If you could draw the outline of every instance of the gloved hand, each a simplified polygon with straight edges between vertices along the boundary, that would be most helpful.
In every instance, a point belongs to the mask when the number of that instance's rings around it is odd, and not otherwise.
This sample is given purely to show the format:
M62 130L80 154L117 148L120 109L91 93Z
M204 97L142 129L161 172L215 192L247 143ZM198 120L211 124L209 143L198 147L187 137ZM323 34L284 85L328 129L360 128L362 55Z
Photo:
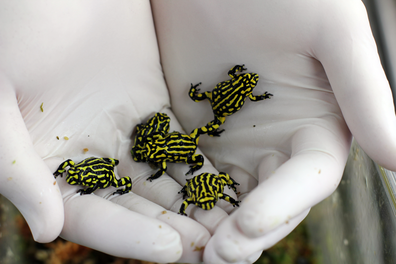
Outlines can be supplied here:
M206 247L204 255L205 263L253 263L262 250L270 247L286 236L306 217L310 208L330 195L339 184L349 151L352 135L372 159L389 170L396 170L396 125L392 95L381 65L364 6L359 0L313 1L215 1L211 2L191 1L169 1L153 0L152 4L162 63L170 94L173 111L184 128L188 131L206 124L213 119L212 109L207 101L196 103L187 96L191 84L202 83L200 92L212 90L217 83L229 79L226 72L237 64L245 64L249 72L257 72L261 79L252 94L260 95L267 91L274 95L271 99L255 102L247 101L240 111L226 118L225 124L219 128L225 130L220 137L201 136L200 148L219 171L228 172L239 184L241 206L220 225Z
M127 1L107 2L87 1L72 3L65 1L11 2L1 2L0 13L0 121L2 125L0 132L0 192L16 205L28 222L35 240L39 242L48 242L60 235L66 239L116 256L162 262L184 261L193 263L202 260L203 248L220 222L227 217L227 213L218 207L207 214L190 207L188 213L201 221L202 225L187 217L176 214L183 200L180 191L185 181L188 165L169 166L168 173L179 179L179 183L167 175L151 182L145 180L154 172L147 164L134 162L131 157L132 132L137 124L144 122L156 112L166 112L171 118L171 130L182 130L169 108L169 97L162 72L149 1ZM90 195L81 195L76 191L84 187L66 184L65 176L54 179L53 173L64 160L71 159L76 163L90 156L115 158L121 161L114 172L120 177L131 176L133 184L131 194L113 195L116 188L101 189ZM207 159L203 171L216 171ZM225 204L224 209L230 211L230 206Z

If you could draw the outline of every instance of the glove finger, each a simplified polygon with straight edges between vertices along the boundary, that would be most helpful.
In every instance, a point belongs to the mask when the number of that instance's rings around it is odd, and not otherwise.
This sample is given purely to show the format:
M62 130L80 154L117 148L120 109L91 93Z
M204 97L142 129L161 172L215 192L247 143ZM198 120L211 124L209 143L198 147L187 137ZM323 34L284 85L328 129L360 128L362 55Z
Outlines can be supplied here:
M309 211L309 209L291 220L286 224L279 226L279 228L259 238L248 238L242 231L238 229L238 223L237 219L238 215L238 210L234 213L221 224L215 234L208 243L205 249L204 256L204 263L223 264L234 263L243 264L254 263L261 254L261 251L271 247L288 234L305 218Z
M49 169L35 151L28 132L20 112L16 99L16 95L10 83L4 75L0 75L0 88L1 92L0 103L0 122L4 124L0 132L1 152L0 167L3 169L0 177L0 192L14 204L19 210L26 220L30 228L34 238L38 242L49 242L55 239L59 234L63 226L63 201L58 187ZM38 106L36 111L40 111Z
M125 258L133 258L156 262L173 262L178 260L181 256L183 251L180 236L171 226L160 220L134 212L124 207L93 194L87 195L74 194L65 198L65 221L64 228L61 234L63 238L108 254Z
M396 123L392 93L380 61L375 41L373 37L364 5L361 1L350 1L326 6L329 16L325 16L321 21L324 34L315 48L317 58L321 61L328 77L333 90L349 128L359 144L371 158L381 165L391 170L396 170L396 165L394 161L396 156Z
M201 262L203 257L203 250L211 236L205 227L204 227L195 221L185 216L179 215L145 199L135 194L131 193L130 194L118 195L110 200L130 210L151 218L155 218L170 226L179 233L182 245L182 254L178 262L193 263Z
M350 137L348 133L335 133L336 129L330 131L321 127L312 125L306 126L297 131L292 140L292 157L272 173L271 177L262 182L245 198L241 204L241 208L237 211L237 220L239 226L246 236L253 238L262 236L275 229L313 206L331 194L339 184L348 155Z

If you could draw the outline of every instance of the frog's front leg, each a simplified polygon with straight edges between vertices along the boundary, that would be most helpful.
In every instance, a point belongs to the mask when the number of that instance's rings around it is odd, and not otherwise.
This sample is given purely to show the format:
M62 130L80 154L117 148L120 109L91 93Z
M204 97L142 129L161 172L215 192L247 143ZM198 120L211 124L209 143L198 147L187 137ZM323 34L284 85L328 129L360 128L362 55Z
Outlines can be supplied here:
M186 185L184 186L183 187L178 193L178 194L182 194L183 195L183 199L185 199L187 196L187 186Z
M229 173L221 172L218 175L218 176L221 180L223 184L228 186L233 189L236 194L237 192L235 185L240 185L240 184L234 181L228 174Z
M197 93L201 90L198 88L197 87L202 84L201 82L195 85L191 84L190 91L189 89L189 94L190 98L196 102L198 102L207 99L211 101L212 99L212 92L207 92L209 91L202 93Z
M161 165L159 170L154 174L147 178L147 180L151 182L151 181L156 179L163 175L166 172L167 168L166 161L164 161L159 165Z
M228 75L232 78L236 78L237 76L236 72L242 72L248 69L243 67L246 65L243 64L241 65L236 65L232 68L229 70Z
M76 192L79 193L80 193L80 195L86 194L90 194L95 191L99 188L99 182L97 182L94 186L86 189L80 189Z
M239 207L239 205L240 201L237 201L230 196L226 194L220 193L218 196L219 199L222 199L232 204L234 208L235 206Z
M181 206L179 211L178 214L182 215L187 216L186 211L186 210L189 205L189 204L193 204L194 203L194 199L193 198L189 198L185 200L184 201Z
M266 99L270 99L270 96L273 96L273 94L267 92L267 91L262 95L255 96L252 94L250 94L249 97L251 101L258 101Z
M61 175L61 178L63 173L63 172L67 171L65 170L67 166L73 167L76 164L70 159L69 159L65 161L60 164L58 168L53 174L55 178L60 175Z
M119 189L114 192L113 195L115 194L119 194L121 195L130 192L132 188L132 182L130 177L126 176L119 179L114 178L113 184L112 185L117 188L125 186L125 188L123 189Z
M193 155L188 157L186 163L189 164L196 164L191 166L190 165L190 170L184 175L192 174L196 171L202 168L202 167L204 163L204 157L200 154L195 154Z

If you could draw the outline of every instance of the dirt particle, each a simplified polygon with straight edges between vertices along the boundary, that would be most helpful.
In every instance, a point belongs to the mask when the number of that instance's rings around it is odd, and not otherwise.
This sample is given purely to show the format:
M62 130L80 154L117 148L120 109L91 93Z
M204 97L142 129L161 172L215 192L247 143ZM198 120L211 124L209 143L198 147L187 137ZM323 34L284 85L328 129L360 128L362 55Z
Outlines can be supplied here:
M56 181L55 182L54 180L53 185L56 185Z
M194 242L191 242L191 247L192 247L196 244Z
M83 151L84 154L88 152L90 150L88 148L84 148Z
M318 174L321 174L321 169L319 169Z
M16 162L16 160L13 160L12 164L15 164Z
M14 178L11 177L8 177L7 180L10 181Z
M160 224L159 226L160 230L162 227Z
M70 139L66 136L64 136L64 140L68 140Z
M256 125L253 125L253 127L256 127Z
M41 113L42 112L44 112L43 106L43 102L40 106Z
M193 251L201 251L206 247L202 246L204 247L199 247L197 245Z
M165 211L162 211L162 214L167 214L167 211L163 210Z
M57 140L61 139L59 137L59 136L56 136Z

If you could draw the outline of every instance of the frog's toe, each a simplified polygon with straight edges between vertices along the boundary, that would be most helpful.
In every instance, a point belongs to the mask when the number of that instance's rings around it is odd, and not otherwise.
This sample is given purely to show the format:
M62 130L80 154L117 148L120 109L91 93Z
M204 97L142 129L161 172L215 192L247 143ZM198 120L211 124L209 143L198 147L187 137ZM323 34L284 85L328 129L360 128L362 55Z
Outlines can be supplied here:
M80 195L87 194L86 190L84 189L79 189L79 191L78 189L76 193L80 193Z
M263 98L265 99L269 99L271 95L272 97L273 95L273 94L266 92L263 94Z
M119 189L115 191L112 195L118 194L122 195L126 193L130 192L130 191Z
M223 129L219 130L216 129L216 130L209 132L208 133L209 136L214 137L220 137L221 133L222 133L226 130Z

